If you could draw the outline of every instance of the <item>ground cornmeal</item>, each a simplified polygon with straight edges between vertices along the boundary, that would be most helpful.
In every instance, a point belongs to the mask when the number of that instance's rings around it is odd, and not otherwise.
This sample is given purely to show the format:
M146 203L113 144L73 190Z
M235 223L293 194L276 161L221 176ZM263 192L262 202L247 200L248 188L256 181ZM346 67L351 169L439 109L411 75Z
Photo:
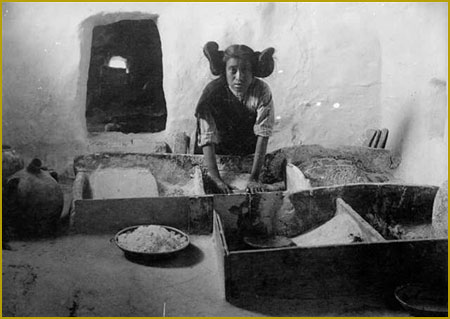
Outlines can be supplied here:
M135 230L123 233L118 236L118 241L119 245L126 249L134 252L149 253L157 253L173 251L182 247L186 244L187 240L185 236L169 230L161 226L155 225L149 225L147 226L138 226Z

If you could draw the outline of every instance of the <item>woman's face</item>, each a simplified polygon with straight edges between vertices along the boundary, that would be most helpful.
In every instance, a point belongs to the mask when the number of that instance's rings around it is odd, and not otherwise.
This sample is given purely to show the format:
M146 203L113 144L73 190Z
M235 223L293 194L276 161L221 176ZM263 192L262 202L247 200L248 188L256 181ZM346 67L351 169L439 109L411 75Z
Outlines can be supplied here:
M246 93L253 79L253 76L250 61L244 59L230 58L226 63L226 77L228 85L234 93L238 95L242 95Z

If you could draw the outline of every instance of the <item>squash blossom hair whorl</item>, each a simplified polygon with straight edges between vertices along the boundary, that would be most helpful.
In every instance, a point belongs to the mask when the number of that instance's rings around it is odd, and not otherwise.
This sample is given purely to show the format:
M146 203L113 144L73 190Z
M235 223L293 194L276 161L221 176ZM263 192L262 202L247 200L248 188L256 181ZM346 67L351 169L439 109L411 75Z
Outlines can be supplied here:
M226 62L231 58L235 58L248 60L251 63L253 76L263 78L268 76L274 71L274 62L273 55L276 49L269 47L261 52L257 51L253 51L250 47L240 44L235 44L228 47L225 51L219 50L219 45L215 42L211 41L206 43L203 49L204 54L210 62L210 69L213 75L219 75L224 74Z

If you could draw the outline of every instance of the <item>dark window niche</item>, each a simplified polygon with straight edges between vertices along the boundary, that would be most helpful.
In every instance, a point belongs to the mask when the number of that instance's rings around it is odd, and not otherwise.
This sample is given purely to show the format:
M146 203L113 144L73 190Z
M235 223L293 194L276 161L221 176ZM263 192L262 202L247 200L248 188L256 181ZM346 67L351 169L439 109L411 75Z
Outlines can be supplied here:
M87 95L86 114L87 128L89 132L117 131L127 133L159 132L165 129L167 116L166 104L162 84L163 76L161 42L155 22L146 18L146 20L124 20L114 23L93 27L90 63L87 86Z

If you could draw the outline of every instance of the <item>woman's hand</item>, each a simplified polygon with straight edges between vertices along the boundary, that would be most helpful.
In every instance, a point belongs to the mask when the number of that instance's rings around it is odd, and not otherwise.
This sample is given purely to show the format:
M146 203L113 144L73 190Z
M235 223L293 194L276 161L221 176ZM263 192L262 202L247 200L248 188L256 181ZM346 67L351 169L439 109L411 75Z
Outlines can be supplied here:
M266 190L266 186L258 181L261 169L263 163L267 148L268 141L268 137L258 136L255 151L253 163L249 181L248 180L246 191L252 194Z
M254 179L249 179L246 189L247 192L253 194L257 192L263 192L265 189L265 185L259 182Z
M214 177L210 176L211 179L215 186L217 192L220 193L225 194L229 194L233 193L233 190L231 186L227 184L219 177Z
M218 169L216 160L215 149L215 144L205 144L202 148L204 155L204 159L206 162L208 169L208 175L213 184L214 193L219 193L228 194L232 193L232 188L221 179Z

